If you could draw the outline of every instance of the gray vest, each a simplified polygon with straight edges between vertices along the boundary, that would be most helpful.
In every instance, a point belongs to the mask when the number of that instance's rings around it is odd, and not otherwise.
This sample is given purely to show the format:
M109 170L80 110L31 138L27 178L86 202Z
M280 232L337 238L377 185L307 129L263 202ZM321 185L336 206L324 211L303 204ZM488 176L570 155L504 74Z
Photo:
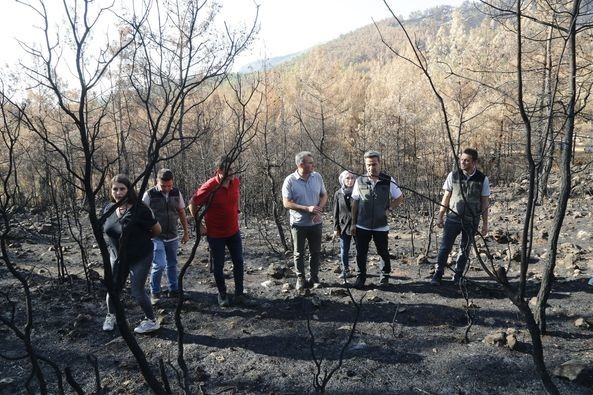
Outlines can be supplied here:
M168 200L155 186L148 191L148 195L150 199L150 206L163 231L158 237L164 240L174 239L174 238L178 237L177 228L177 222L179 218L180 197L180 193L178 189L174 187L168 194Z
M452 181L453 188L449 204L449 208L453 211L448 211L446 219L454 222L472 224L475 228L479 223L481 215L481 195L485 178L484 174L477 170L474 174L469 178L460 171L454 171L452 177Z
M357 178L358 192L360 198L358 202L358 208L357 225L370 229L374 229L384 227L388 225L387 217L385 212L389 207L391 198L390 193L391 181L391 177L383 173L379 173L379 180L374 186L368 176L361 176Z

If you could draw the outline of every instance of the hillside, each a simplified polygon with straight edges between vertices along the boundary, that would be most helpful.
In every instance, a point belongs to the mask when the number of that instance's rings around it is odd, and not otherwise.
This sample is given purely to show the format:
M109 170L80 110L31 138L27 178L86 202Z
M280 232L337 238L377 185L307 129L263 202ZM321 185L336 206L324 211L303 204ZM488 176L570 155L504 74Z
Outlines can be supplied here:
M276 57L266 60L262 59L243 66L239 72L246 73L262 71L266 65L268 69L281 66L292 67L290 63L299 63L306 57L322 52L329 55L323 60L331 63L338 62L345 66L354 64L363 67L365 63L382 59L386 56L391 57L381 40L377 28L388 41L401 36L400 27L393 18L376 21L377 26L370 24L341 35L335 39L300 52ZM478 28L487 16L479 12L475 6L468 2L459 7L439 6L423 11L415 12L408 18L403 20L404 26L412 31L421 31L423 36L435 37L438 31L449 31L455 13L459 13L466 29Z

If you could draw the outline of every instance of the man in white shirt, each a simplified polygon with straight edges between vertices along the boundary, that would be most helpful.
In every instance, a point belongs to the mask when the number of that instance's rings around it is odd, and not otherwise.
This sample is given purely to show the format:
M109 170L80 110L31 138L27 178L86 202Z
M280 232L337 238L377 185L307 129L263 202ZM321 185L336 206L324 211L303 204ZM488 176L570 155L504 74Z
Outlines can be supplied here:
M448 257L459 234L461 233L460 252L457 258L454 270L453 283L458 285L462 278L471 248L473 244L474 236L478 229L480 218L482 219L482 226L481 233L485 236L488 231L488 215L490 188L488 177L477 169L478 154L476 150L471 148L465 148L459 160L459 169L449 173L443 187L444 193L437 218L437 226L444 229L439 249L435 272L431 280L431 285L440 285L441 283Z
M403 203L403 194L391 176L381 172L381 154L376 151L367 151L364 155L365 167L368 175L358 177L354 185L351 199L352 215L352 223L351 232L356 241L358 274L354 287L361 290L365 284L367 273L367 259L370 240L373 239L378 254L381 258L380 285L385 287L389 282L389 276L391 269L390 258L388 250L388 234L389 228L387 218L388 213Z

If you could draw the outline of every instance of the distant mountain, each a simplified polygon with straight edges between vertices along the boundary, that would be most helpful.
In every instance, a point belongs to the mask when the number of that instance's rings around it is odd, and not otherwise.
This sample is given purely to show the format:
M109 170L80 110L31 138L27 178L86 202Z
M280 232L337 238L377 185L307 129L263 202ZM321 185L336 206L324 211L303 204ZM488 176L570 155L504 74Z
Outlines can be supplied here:
M269 69L282 63L287 62L307 52L309 49L285 55L275 57L267 59L261 59L247 64L241 67L238 71L240 73L250 73L260 71L265 69Z

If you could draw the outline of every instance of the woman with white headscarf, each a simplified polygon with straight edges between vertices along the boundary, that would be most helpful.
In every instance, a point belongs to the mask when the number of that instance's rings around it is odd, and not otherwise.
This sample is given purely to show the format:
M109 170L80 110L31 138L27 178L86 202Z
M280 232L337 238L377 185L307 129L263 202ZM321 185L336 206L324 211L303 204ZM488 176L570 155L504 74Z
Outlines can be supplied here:
M346 280L349 276L349 252L352 238L351 233L351 198L352 190L356 177L352 172L345 170L339 176L339 182L341 187L335 192L333 201L334 203L333 213L334 225L334 236L339 236L340 240L340 260L341 272L338 278Z

